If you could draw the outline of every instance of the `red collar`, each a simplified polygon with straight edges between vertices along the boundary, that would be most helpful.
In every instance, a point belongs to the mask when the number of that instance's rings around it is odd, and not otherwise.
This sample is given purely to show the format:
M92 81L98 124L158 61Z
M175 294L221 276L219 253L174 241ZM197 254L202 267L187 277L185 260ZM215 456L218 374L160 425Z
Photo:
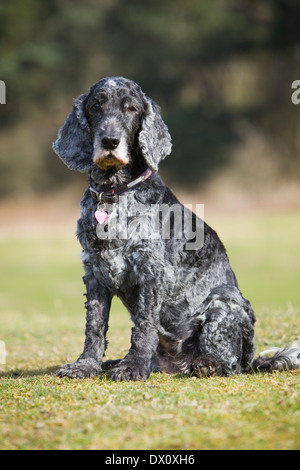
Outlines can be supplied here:
M118 202L118 196L128 190L135 186L141 182L145 181L152 173L152 172L148 167L140 176L130 182L120 186L110 191L99 192L90 186L89 190L93 198L100 203L104 203L111 204Z

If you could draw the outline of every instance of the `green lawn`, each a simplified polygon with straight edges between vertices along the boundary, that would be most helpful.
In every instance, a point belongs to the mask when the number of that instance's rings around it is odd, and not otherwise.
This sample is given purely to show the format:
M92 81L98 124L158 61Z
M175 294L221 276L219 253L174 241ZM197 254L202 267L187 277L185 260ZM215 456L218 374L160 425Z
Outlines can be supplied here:
M1 238L0 243L1 275L0 282L0 340L5 342L7 354L6 364L0 365L0 449L300 449L300 415L299 376L297 372L201 379L191 378L182 375L152 374L147 382L112 383L108 375L82 380L59 379L54 372L67 361L74 361L81 352L84 338L84 293L79 245L71 232L63 236L47 235L36 238ZM258 353L270 345L285 345L300 339L300 220L299 213L244 214L207 218L218 232L225 244L244 296L250 299L255 309L257 318L256 341ZM107 358L123 357L129 346L131 325L127 313L119 302L115 300L111 314Z

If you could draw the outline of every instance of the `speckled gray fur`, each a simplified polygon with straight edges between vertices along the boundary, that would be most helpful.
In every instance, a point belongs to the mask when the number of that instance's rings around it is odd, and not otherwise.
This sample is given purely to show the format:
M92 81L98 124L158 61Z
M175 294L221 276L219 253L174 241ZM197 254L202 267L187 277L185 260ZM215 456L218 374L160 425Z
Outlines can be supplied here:
M146 380L151 370L194 374L198 376L209 375L231 375L249 370L254 356L254 314L250 304L241 294L224 247L217 235L208 225L204 224L204 246L198 250L186 250L186 239L142 239L138 232L126 239L100 240L96 231L97 224L94 215L98 205L87 188L81 203L81 217L78 222L77 235L83 249L84 282L86 286L86 338L83 352L76 362L62 367L57 375L84 378L113 366L112 378L116 380ZM137 84L130 80L119 77L109 77L100 81L74 101L74 105L53 146L55 151L70 168L88 172L91 186L98 191L106 191L135 179L148 165L154 173L146 180L119 197L127 197L128 220L139 217L141 226L147 223L148 211L152 204L181 204L156 172L160 161L171 153L171 139L167 128L161 117L158 105L145 95ZM130 351L122 360L102 362L106 347L106 339L111 301L115 295L120 298L130 313L133 323ZM117 138L123 150L115 149L105 150L103 136ZM131 208L138 203L143 204L144 210L138 215L131 214ZM117 212L121 202L112 208Z

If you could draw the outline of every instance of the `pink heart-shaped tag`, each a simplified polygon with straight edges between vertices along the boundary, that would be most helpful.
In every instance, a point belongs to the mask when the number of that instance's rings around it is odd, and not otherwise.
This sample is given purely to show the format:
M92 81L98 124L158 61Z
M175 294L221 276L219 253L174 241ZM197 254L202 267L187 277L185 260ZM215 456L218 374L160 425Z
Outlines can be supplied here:
M109 216L107 212L102 208L99 208L95 213L95 217L97 221L99 224L103 224L108 220Z

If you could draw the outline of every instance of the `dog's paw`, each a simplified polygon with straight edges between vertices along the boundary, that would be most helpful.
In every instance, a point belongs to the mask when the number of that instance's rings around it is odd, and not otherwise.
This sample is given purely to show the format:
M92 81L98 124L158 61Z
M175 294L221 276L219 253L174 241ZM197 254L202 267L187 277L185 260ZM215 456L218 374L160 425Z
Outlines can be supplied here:
M81 359L73 363L68 363L63 366L57 373L58 377L80 378L80 379L88 377L99 374L101 371L101 366L93 359Z
M118 381L131 381L129 380L138 381L142 381L148 379L150 374L150 367L148 363L146 365L144 361L125 358L113 369L111 376L113 380Z
M218 368L214 363L214 362L208 359L198 359L198 360L191 364L190 374L193 376L200 378L204 377L208 377L216 375L218 375Z

